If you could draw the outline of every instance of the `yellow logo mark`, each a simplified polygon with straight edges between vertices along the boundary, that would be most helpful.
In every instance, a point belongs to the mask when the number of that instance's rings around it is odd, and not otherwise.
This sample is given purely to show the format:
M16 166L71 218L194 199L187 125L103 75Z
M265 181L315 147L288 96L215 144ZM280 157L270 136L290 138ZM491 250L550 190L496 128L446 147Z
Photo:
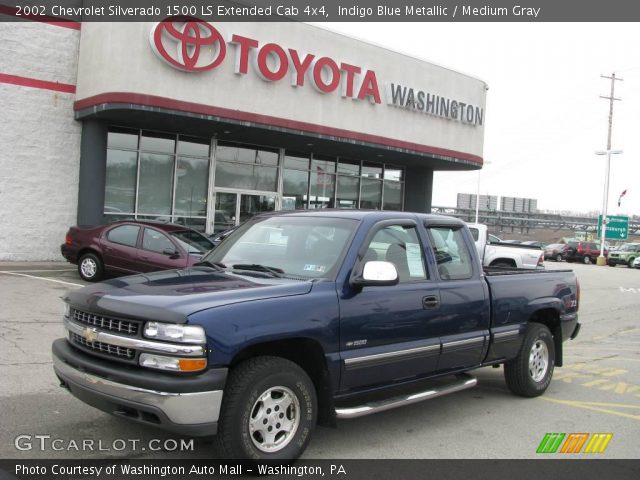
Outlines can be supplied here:
M594 433L586 447L583 453L603 453L608 445L613 435L612 433Z

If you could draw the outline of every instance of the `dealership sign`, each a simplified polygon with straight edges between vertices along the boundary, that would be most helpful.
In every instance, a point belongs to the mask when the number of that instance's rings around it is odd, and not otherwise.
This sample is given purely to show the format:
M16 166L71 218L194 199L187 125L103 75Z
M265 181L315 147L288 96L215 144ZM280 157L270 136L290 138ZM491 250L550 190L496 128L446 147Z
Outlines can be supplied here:
M367 100L374 104L381 104L382 100L376 71L327 57L309 53L302 54L294 48L273 43L261 43L256 39L234 34L226 41L218 30L211 24L192 17L172 17L154 25L150 33L151 48L159 58L174 68L187 72L202 72L215 69L226 59L229 50L234 50L235 62L234 72L238 75L247 75L250 71L268 82L278 82L288 77L292 87L304 87L308 85L323 94L329 94L339 91L341 96L358 101ZM386 88L386 101L388 105L474 125L483 125L483 108L414 88L390 83Z

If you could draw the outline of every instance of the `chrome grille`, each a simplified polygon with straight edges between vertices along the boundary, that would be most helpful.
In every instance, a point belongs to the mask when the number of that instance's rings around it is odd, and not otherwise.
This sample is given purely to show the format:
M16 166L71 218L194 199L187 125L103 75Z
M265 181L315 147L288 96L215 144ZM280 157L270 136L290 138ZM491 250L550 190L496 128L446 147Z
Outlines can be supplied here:
M73 343L84 347L96 352L124 359L132 360L135 356L136 352L134 349L118 346L96 341L94 342L89 342L83 337L73 332L69 332L69 337Z
M137 335L139 328L139 322L127 320L114 319L81 311L76 309L72 309L71 316L73 320L84 325L96 327L105 330L122 333L129 335Z

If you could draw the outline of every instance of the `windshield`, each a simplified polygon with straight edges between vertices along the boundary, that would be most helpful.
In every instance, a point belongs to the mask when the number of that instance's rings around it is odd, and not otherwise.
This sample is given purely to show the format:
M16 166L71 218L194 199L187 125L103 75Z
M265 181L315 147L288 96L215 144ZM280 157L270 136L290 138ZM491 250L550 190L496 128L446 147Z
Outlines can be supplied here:
M622 245L619 249L619 251L626 252L635 252L639 250L640 249L640 245L632 244L624 244L626 245Z
M284 277L321 278L334 278L339 267L339 260L346 249L350 239L358 224L357 220L330 218L286 216L276 216L248 223L242 226L202 260L231 268L235 265L240 266L237 272L247 270L247 266L263 266L283 272Z
M185 230L186 231L174 231L169 233L179 244L180 246L190 254L203 255L213 247L213 244L205 237L198 232Z

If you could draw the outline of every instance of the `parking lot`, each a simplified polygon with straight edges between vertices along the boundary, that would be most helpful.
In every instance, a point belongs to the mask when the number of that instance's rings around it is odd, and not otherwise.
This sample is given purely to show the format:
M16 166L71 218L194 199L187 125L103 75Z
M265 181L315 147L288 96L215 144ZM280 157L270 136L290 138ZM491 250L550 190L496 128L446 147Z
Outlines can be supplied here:
M582 288L580 308L581 333L577 339L565 345L565 367L556 369L552 384L544 396L533 399L518 398L509 393L504 383L501 369L488 368L476 371L479 383L475 388L426 402L360 419L339 421L337 429L318 428L304 457L312 458L535 458L538 446L547 432L613 433L613 437L601 458L640 458L638 443L640 436L640 271L621 267L614 268L591 265L546 262L547 269L570 268L576 271ZM65 263L31 264L0 264L0 369L0 458L175 458L194 459L210 457L214 452L211 440L201 439L191 443L187 439L107 415L84 404L59 387L52 370L50 343L63 335L61 297L67 291L84 285L73 266Z

